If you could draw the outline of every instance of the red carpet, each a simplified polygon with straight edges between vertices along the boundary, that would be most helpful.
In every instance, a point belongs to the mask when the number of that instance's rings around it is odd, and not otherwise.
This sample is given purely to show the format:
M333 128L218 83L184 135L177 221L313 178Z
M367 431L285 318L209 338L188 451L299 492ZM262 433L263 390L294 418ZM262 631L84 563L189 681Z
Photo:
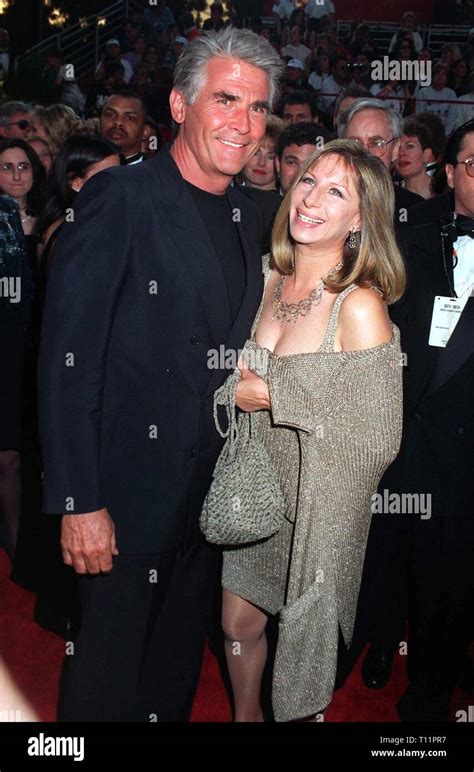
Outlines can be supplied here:
M42 721L54 721L56 716L56 701L59 675L66 643L53 633L48 633L34 623L33 618L34 595L20 588L9 580L10 564L4 552L0 550L0 652L16 684L33 706ZM347 680L344 688L336 692L332 703L326 714L326 721L335 722L355 721L364 722L398 721L395 706L406 685L404 656L396 656L393 675L388 687L379 691L369 691L364 687L360 673L360 662ZM207 649L191 720L195 722L227 722L231 720L230 708L217 663L211 652ZM455 694L452 707L454 712L462 708L467 709L469 699L460 692Z

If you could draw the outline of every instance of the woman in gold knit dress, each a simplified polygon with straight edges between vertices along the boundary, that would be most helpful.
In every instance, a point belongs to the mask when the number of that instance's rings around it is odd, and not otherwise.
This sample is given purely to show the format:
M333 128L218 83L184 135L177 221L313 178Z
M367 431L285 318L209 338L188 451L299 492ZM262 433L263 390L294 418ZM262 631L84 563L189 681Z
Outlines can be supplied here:
M265 630L268 614L279 614L279 633L273 676L272 702L276 721L310 719L329 705L334 690L339 628L348 647L351 640L371 512L371 498L385 469L398 454L402 420L402 369L398 329L390 322L386 307L401 297L406 277L393 232L394 191L390 177L382 162L348 140L335 140L313 154L300 171L283 202L274 225L271 257L264 260L265 291L252 333L239 364L242 375L236 395L237 407L254 415L253 425L278 472L287 508L284 525L274 536L251 545L225 549L223 572L223 621L227 660L233 688L236 721L261 721L260 685L267 654Z

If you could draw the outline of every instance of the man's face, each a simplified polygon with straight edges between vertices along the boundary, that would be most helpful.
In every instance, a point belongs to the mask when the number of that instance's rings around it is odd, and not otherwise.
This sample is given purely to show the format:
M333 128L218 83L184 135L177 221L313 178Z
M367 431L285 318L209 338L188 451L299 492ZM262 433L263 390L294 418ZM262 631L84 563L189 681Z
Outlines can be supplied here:
M265 132L269 105L269 85L266 73L261 69L242 61L215 57L210 60L207 66L207 77L193 104L188 104L180 92L173 88L170 97L170 105L173 118L181 127L174 145L174 157L194 170L192 174L198 183L206 189L226 187L234 175L240 172L255 152Z
M281 159L276 158L276 167L280 177L280 186L282 194L286 194L290 187L295 176L304 162L315 151L316 146L312 144L299 145L293 144L287 146L283 151Z
M100 126L102 136L115 144L127 157L140 151L145 120L145 116L140 104L136 99L117 96L112 96L107 101L100 118Z
M310 105L306 104L289 104L285 106L283 114L283 119L288 125L290 124L304 122L313 122Z
M106 49L106 52L109 57L114 59L120 56L120 46L119 46L115 44L111 44L113 45L108 45Z
M301 79L302 75L302 71L300 68L296 67L291 67L287 66L285 69L285 77L286 77L296 82L297 82Z
M300 27L293 27L290 34L291 41L291 45L295 46L299 46L301 42L301 34L299 28Z
M446 171L448 183L450 188L454 189L455 205L455 209L456 213L463 214L474 218L474 177L469 176L466 169L466 164L461 162L470 159L474 159L474 131L466 134L457 157L458 162L454 167L451 163L446 165Z
M25 139L28 135L30 130L29 119L30 118L29 113L14 113L10 118L9 116L7 123L10 125L0 126L0 135L6 138L19 139ZM28 122L26 126L24 126L24 121ZM20 121L22 125L18 125Z
M365 109L360 111L353 116L346 128L344 138L359 141L370 153L369 140L382 139L389 143L386 147L382 155L378 156L389 170L392 164L398 156L400 140L393 141L389 142L393 137L387 116L384 111L375 109Z

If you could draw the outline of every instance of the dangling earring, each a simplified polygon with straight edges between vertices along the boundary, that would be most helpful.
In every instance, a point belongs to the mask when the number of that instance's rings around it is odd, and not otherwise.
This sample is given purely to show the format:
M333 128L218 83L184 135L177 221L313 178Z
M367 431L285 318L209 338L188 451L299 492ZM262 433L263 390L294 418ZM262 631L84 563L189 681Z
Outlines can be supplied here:
M355 249L356 245L356 240L354 231L351 231L349 237L348 245L351 250Z

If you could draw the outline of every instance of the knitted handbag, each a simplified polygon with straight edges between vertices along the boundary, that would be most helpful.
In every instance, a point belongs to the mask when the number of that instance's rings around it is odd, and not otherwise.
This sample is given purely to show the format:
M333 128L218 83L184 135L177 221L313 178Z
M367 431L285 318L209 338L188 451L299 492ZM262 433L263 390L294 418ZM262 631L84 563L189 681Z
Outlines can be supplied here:
M235 545L254 542L272 535L278 531L284 520L286 508L277 473L264 446L251 432L251 413L241 413L237 420L235 402L236 390L241 376L237 369L214 395L214 420L218 433L227 439L217 461L211 485L203 505L200 520L200 527L208 542L224 545ZM226 407L229 428L224 432L219 424L218 405Z

